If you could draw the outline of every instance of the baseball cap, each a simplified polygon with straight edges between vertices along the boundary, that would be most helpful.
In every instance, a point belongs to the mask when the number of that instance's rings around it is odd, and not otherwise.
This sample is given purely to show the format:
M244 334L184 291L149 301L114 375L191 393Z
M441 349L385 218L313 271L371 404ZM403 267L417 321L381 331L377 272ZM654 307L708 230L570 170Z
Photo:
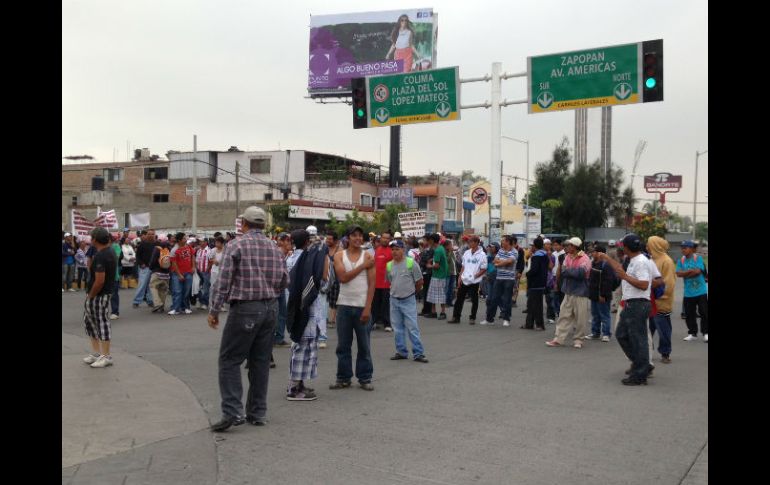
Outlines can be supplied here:
M611 240L608 241L609 248L610 247L614 247L616 245L616 241L611 239Z
M357 231L361 233L363 236L364 232L360 225L353 225L349 227L348 228L345 234L346 237L351 235L352 233Z
M393 247L397 247L403 249L405 248L405 245L403 241L399 240L394 240L389 243L389 246Z
M565 245L569 244L574 246L578 248L582 245L582 241L580 238L576 237L572 237L564 242Z
M630 233L625 235L622 241L623 245L633 252L640 251L642 247L642 243L641 238L637 235L633 233Z
M306 229L307 232L311 235L317 235L318 231L316 227L312 225L309 225Z
M249 206L239 217L244 220L250 223L265 222L266 216L264 210L256 206Z
M551 242L551 240L547 238L545 238L544 240L543 238L543 243L546 244L550 244Z
M64 234L64 237L68 237L72 235L71 233L67 232Z
M402 234L399 232L395 232L393 236L395 237L393 238L399 239L397 238L402 238Z
M681 242L681 247L686 247L693 248L696 246L694 242L691 240L686 240Z

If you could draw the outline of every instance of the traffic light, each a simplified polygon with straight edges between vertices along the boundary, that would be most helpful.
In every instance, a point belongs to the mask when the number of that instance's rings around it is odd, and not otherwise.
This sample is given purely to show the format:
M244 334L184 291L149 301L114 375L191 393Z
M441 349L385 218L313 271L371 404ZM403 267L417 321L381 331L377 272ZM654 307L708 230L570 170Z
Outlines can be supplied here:
M642 42L643 62L642 68L643 79L642 77L643 89L642 103L660 101L664 99L663 94L663 39Z
M353 116L353 125L354 129L364 128L368 128L368 121L367 98L365 78L351 78Z

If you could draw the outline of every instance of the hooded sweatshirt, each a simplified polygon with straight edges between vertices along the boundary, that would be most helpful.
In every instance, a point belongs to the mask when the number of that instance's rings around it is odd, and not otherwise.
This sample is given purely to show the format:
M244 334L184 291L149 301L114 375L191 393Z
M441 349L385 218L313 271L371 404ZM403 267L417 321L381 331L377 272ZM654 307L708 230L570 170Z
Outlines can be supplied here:
M647 241L647 247L652 259L660 272L666 286L664 294L661 298L656 298L657 311L660 313L671 313L674 299L674 290L676 282L675 262L667 254L670 245L666 240L658 236L651 236Z
M548 267L548 257L546 251L538 248L530 258L529 269L526 274L527 278L527 284L529 289L538 290L545 289L547 281Z
M589 296L589 287L588 283L591 270L591 263L589 258L583 251L579 251L574 257L568 254L565 258L561 272L561 290L564 294L588 298Z

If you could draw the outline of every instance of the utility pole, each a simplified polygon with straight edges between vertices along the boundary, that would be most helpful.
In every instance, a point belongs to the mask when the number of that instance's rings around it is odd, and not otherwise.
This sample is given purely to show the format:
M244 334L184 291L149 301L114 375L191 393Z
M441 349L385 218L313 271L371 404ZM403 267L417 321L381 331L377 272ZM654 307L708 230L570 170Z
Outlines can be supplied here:
M693 241L695 241L696 229L696 219L697 199L698 165L698 160L700 156L708 152L708 149L702 152L698 152L696 149L695 177L694 182L694 191L693 208L692 229Z
M235 167L235 185L236 207L236 219L240 215L240 211L239 206L240 206L239 187L239 175L240 165L238 160L236 160Z
M193 200L192 215L192 232L197 235L197 162L197 135L194 135L194 142L193 161L192 165L193 169L193 192L192 196Z

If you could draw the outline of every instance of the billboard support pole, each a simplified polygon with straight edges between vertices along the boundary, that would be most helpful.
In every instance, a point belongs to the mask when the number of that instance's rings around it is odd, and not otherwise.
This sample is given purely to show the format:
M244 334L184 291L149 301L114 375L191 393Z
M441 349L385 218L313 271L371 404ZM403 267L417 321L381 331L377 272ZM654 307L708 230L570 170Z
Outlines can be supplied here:
M501 218L502 193L501 188L501 175L500 171L501 135L501 62L496 62L492 64L491 87L491 143L490 179L491 186L490 201L490 242L495 242L492 237L493 228L498 228ZM493 196L495 203L491 204Z
M390 153L389 174L388 187L397 187L400 174L401 161L400 158L400 125L392 125L390 128Z

